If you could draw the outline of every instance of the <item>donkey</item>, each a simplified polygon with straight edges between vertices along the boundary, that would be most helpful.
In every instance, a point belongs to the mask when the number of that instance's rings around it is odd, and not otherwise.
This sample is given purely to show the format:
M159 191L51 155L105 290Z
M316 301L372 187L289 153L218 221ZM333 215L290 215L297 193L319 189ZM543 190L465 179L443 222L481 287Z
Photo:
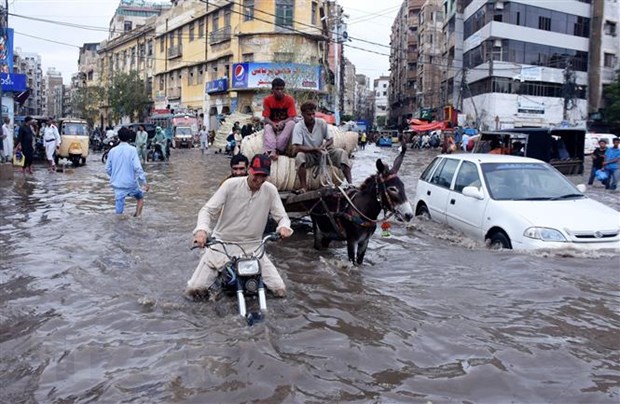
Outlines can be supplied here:
M353 188L346 191L340 190L331 190L322 194L320 200L310 212L314 234L314 248L320 249L329 247L330 242L334 240L347 240L347 246L348 258L355 266L362 265L370 237L375 232L377 225L377 218L383 209L385 215L395 215L399 220L410 221L414 215L410 204L407 198L403 183L397 175L406 151L406 147L401 147L401 153L396 157L392 170L379 159L376 162L377 174L368 177L359 188Z

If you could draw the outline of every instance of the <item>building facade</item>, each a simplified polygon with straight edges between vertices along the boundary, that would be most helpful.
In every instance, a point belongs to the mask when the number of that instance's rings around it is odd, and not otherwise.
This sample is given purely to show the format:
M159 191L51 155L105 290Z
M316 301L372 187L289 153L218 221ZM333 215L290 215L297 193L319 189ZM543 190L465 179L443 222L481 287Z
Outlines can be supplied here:
M62 117L63 109L63 103L64 91L62 74L54 68L52 67L47 70L46 74L43 78L42 89L42 115L59 118Z
M137 28L145 25L151 17L158 16L170 8L170 4L164 3L145 2L144 0L121 0L110 22L109 29L109 41L132 31Z
M155 25L155 60L154 95L155 109L165 109L186 110L205 117L205 123L210 127L216 116L236 111L257 114L262 110L262 100L270 92L272 78L281 77L287 82L287 91L295 96L298 102L308 98L318 99L325 93L326 27L322 20L324 0L297 2L290 0L231 2L222 0L205 3L180 1L165 14L159 17Z
M356 95L356 72L355 67L348 59L344 58L343 63L344 64L343 68L344 72L342 92L343 94L343 100L342 115L346 115L350 117L355 117Z
M389 99L391 77L386 76L382 76L374 80L373 84L374 100L374 107L375 105L373 120L376 126L380 129L385 127L387 122L388 105Z
M14 53L14 72L27 75L27 86L30 90L30 95L23 105L15 111L15 115L41 115L43 110L42 89L43 91L43 76L41 62L41 55L34 53L24 52L19 48L15 48Z
M441 100L442 106L451 106L462 111L462 100L461 93L463 74L463 32L464 28L463 11L465 0L443 0L443 8L444 20L442 30L444 40L442 48L442 63L445 67L443 70L440 88ZM446 120L448 117L440 115L440 119Z
M367 121L369 125L372 125L374 121L374 95L371 90L370 85L370 79L366 76L362 74L356 74L355 93L355 103L354 114L358 120L362 120Z
M441 0L426 0L419 12L418 46L417 81L416 102L420 109L419 118L438 119L438 112L442 110L441 83L444 71L446 70L443 58L443 47L445 42L443 35L443 24L444 18Z

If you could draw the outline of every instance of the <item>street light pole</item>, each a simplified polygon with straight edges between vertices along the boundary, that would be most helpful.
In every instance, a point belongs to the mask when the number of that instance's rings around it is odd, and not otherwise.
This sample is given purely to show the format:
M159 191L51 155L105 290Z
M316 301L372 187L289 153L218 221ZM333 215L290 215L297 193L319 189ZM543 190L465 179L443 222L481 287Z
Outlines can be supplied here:
M340 59L339 55L340 51L340 10L336 0L334 3L335 7L336 14L335 25L335 56L334 54L335 62L335 101L334 110L336 125L340 125L340 110L339 106L340 102Z

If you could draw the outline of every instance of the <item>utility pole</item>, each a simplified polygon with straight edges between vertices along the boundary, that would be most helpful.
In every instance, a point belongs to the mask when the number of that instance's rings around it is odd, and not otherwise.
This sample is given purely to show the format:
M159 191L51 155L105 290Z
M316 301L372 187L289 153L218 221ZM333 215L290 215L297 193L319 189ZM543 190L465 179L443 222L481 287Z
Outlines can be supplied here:
M335 52L334 57L335 71L335 99L334 112L336 121L336 125L340 125L340 62L339 58L340 48L340 10L336 0L334 2L335 10L336 14L335 25L335 30L334 34L335 36Z
M0 17L0 35L4 36L7 28L8 28L8 0L5 0L4 8L1 8ZM0 120L3 124L4 116L2 112L2 100L4 95L3 93L2 86L0 83ZM6 49L6 53L8 59L8 56L9 52L12 52L12 49ZM9 66L9 70L10 72L13 66ZM5 47L7 44L5 41ZM10 115L8 119L11 119Z

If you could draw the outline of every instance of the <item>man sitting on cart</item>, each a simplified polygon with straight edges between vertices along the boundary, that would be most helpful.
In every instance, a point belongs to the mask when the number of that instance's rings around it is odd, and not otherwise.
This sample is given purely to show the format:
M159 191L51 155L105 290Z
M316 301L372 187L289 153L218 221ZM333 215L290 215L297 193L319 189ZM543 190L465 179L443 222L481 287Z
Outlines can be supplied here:
M347 152L340 148L333 147L333 136L328 129L328 125L324 119L319 118L315 118L317 106L314 102L310 101L305 103L300 107L303 120L297 123L293 131L292 144L296 162L297 173L300 180L300 188L296 193L303 193L307 191L306 168L320 164L323 154L327 154L332 165L341 168L346 180L348 184L352 184L350 164Z

